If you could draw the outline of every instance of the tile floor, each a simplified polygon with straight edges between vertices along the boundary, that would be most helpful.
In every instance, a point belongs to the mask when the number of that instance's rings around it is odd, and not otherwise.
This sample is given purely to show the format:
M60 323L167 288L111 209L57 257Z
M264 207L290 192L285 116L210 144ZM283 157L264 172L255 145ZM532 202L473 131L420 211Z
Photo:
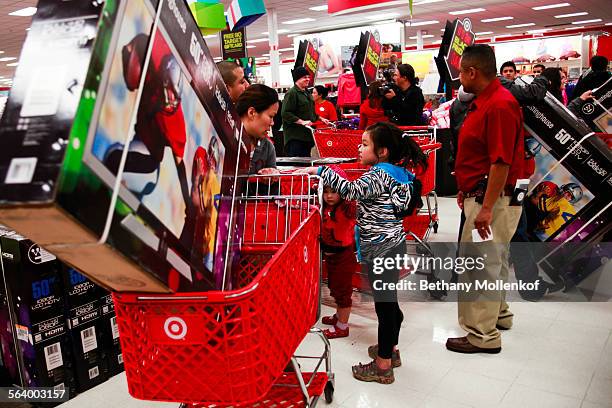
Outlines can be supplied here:
M333 367L336 377L334 401L330 405L321 400L319 406L333 408L465 408L470 407L531 408L612 408L612 303L513 302L511 306L515 314L515 327L503 334L503 351L497 355L463 355L449 352L443 347L447 337L464 335L457 323L456 303L435 301L402 303L401 307L405 315L399 346L402 353L403 366L395 370L396 383L388 386L358 382L352 378L350 368L354 363L367 361L367 346L376 342L376 321L371 302L360 302L361 296L355 296L356 303L351 321L351 337L332 341ZM64 404L60 408L145 407L178 407L177 403L158 403L136 400L127 393L126 375L122 374ZM442 241L454 241L455 235L454 226L458 225L458 215L452 199L441 199L441 229L434 239ZM322 348L322 342L316 336L307 336L298 350L299 354L313 354ZM328 295L324 293L323 314L332 313Z

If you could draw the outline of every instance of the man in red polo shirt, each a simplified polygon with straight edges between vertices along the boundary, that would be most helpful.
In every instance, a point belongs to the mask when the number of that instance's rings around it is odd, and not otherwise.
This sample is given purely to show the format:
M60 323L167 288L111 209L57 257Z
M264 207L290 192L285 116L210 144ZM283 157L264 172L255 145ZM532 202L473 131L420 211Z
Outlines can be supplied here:
M480 259L485 268L470 268L459 276L459 281L472 284L471 288L460 293L458 313L460 326L469 334L464 337L448 339L446 346L448 350L464 353L497 353L501 351L501 338L498 328L511 328L513 315L505 301L505 292L497 289L477 289L476 283L498 284L508 279L508 245L516 229L521 213L521 205L509 205L516 181L522 175L524 158L523 124L521 111L518 102L496 77L496 61L492 48L486 45L473 45L465 49L461 60L460 79L465 91L477 95L471 105L458 137L458 149L455 168L456 177L459 190L458 203L465 213L466 220L461 237L460 256L468 258ZM485 242L474 242L473 233L481 240L493 239Z

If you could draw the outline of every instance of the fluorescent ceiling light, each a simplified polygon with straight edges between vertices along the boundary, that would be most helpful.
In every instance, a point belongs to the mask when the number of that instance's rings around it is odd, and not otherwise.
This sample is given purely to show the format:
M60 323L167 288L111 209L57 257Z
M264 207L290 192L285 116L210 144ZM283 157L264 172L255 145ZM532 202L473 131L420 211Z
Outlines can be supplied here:
M606 23L605 26L609 26L612 25L612 22L608 22L610 23Z
M423 35L422 38L433 38L434 36L435 35L431 35L427 34L428 35ZM419 37L415 36L411 36L411 37L408 38L410 39L416 39Z
M214 38L218 38L218 35L216 34L209 34L211 35L206 35L202 37L205 39Z
M366 16L365 18L369 20L383 20L399 16L399 13L393 12L389 13L383 13L371 16Z
M553 30L550 28L546 28L544 29L528 30L527 33L532 34L540 33L549 31Z
M21 16L25 17L32 16L36 13L37 9L36 7L28 7L9 13L9 15L14 16Z
M591 23L600 22L603 20L601 19L593 19L589 20L586 20L574 22L572 22L573 25L577 25Z
M428 25L434 24L438 24L440 22L437 20L427 20L429 21L413 22L407 22L405 25L409 27L423 26ZM444 30L445 29L441 30L444 31Z
M588 12L578 12L576 13L564 14L555 16L555 18L562 18L573 17L577 16L588 15Z
M518 28L523 27L534 26L537 24L533 23L526 23L522 24L510 25L506 26L506 28Z
M280 49L277 51L281 52L286 51L294 51L294 48L293 47L290 47L286 48Z
M566 30L572 30L584 28L586 26L577 26L575 27L568 27L564 29Z
M494 34L493 33L492 31L486 31L484 32L479 32L475 33L477 36L482 35Z
M268 57L271 55L268 53L266 53L261 55L264 57Z
M256 46L254 45L248 45L245 47L249 49L252 48L256 48Z
M291 31L287 29L278 29L277 32L277 34L281 34L288 33ZM267 32L263 32L260 34L265 35L269 35L269 32L265 31Z
M0 54L4 54L4 51L0 51Z
M315 21L315 19L311 18L300 18L302 19L298 19L281 22L284 24L290 25L303 23Z
M303 34L297 33L293 34L290 34L286 36L290 38L295 37Z
M7 64L6 66L11 67L18 66L18 65L17 61L16 63Z
M449 12L449 14L454 15L470 14L480 12L486 11L486 9L482 8L476 8L474 9L470 9L455 11Z
M0 62L5 62L9 61L16 60L16 57L2 57L4 58L0 58Z
M568 3L558 3L560 4L556 4L541 6L532 7L533 10L543 10L557 8L566 7L571 5Z
M420 5L434 3L441 2L445 0L423 0L413 3L413 7L415 5Z
M484 23L500 21L511 20L514 18L510 16L505 16L507 17L501 17L485 19L484 19L480 21Z
M320 5L322 6L317 6L309 8L309 10L316 11L327 11L328 9L328 5Z
M259 38L261 39L247 40L247 43L258 43L270 41L269 40L268 38Z
M441 44L442 42L442 40L437 40L432 43L434 44Z

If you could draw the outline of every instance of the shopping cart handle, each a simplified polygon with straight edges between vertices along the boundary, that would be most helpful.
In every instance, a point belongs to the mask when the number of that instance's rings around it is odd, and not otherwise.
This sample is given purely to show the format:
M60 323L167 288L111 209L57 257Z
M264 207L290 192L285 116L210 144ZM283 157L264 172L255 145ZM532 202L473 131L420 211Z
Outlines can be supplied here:
M435 143L433 143L425 145L421 145L420 147L422 151L426 154L428 154L442 147L442 144L439 142Z
M399 129L403 131L414 130L428 130L432 128L428 126L398 126Z

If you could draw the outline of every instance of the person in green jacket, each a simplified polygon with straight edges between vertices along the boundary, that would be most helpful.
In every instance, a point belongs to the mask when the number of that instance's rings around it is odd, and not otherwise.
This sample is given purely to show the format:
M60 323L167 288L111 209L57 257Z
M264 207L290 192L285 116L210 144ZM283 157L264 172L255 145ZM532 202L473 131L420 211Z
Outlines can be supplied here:
M319 120L314 108L314 102L307 90L310 81L308 71L303 67L298 67L292 71L292 74L295 85L288 91L283 100L282 107L282 120L284 136L285 152L288 157L310 157L310 152L314 144L313 134L311 128L312 122ZM320 120L326 122L325 118Z

